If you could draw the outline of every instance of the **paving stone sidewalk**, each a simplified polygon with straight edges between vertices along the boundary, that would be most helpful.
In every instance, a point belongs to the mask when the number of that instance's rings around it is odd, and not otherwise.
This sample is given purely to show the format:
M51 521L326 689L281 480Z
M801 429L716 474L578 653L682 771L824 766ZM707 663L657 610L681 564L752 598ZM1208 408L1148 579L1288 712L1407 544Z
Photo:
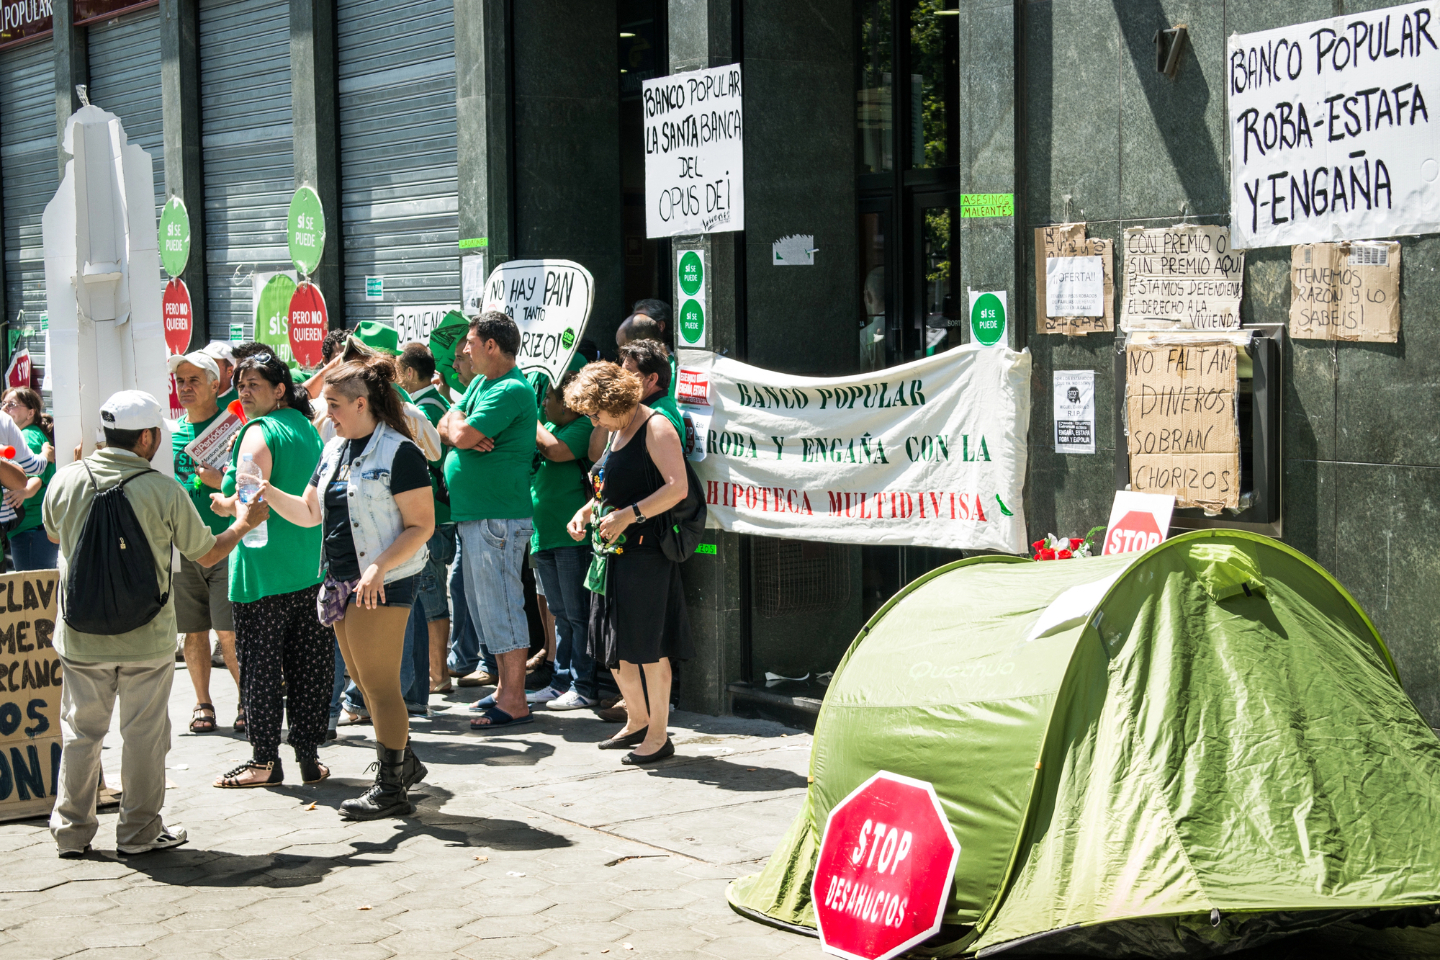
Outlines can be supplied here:
M212 677L222 731L196 736L186 730L194 695L181 665L170 701L175 743L169 755L167 824L188 828L190 844L171 851L123 858L114 851L114 814L102 814L95 855L87 861L60 861L44 825L36 821L0 825L0 960L31 958L302 958L360 960L387 958L723 958L821 957L817 941L750 922L734 914L723 899L727 879L753 872L771 852L804 799L810 736L774 723L678 713L671 721L678 756L651 769L624 768L619 753L594 748L615 727L586 712L536 711L537 721L509 736L471 734L463 697L431 698L438 715L413 725L415 747L430 768L413 818L352 824L338 819L337 804L363 790L374 754L369 727L341 727L343 739L321 749L333 777L314 787L301 786L289 747L281 746L289 783L277 789L219 790L209 785L216 776L248 755L248 744L228 732L235 713L234 689L221 670ZM105 753L106 782L119 783L120 740L113 731Z

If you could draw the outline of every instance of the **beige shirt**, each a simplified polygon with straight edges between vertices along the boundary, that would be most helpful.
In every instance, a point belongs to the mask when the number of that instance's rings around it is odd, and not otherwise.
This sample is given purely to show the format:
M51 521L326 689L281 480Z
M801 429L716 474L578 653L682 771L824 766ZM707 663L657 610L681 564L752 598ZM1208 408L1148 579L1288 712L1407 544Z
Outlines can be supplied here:
M151 660L174 655L176 632L170 563L172 543L187 559L196 560L213 549L216 539L179 483L157 471L128 483L124 493L145 533L155 564L160 591L171 595L162 611L145 626L114 636L91 635L70 629L64 621L68 559L74 552L97 489L83 465L77 462L58 469L47 490L43 506L44 527L59 543L59 618L55 626L54 646L62 658L83 662L127 662ZM102 490L151 468L139 455L122 449L106 447L85 460Z

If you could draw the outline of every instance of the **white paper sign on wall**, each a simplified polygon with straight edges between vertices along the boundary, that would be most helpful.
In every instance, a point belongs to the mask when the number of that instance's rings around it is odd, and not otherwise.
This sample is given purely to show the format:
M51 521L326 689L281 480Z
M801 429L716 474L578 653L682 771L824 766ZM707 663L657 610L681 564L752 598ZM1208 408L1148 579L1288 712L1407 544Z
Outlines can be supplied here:
M734 64L662 77L642 83L646 190L646 224L648 238L744 230L743 89L740 64Z
M1055 452L1060 453L1092 454L1096 452L1095 429L1094 370L1054 370L1053 375L1053 412L1055 431Z
M1440 113L1432 117L1428 108L1440 105L1440 4L1422 2L1230 37L1226 65L1231 153L1231 226L1236 249L1440 232Z
M1103 258L1099 256L1053 257L1046 259L1046 276L1045 305L1047 317L1099 317L1104 315L1104 275Z

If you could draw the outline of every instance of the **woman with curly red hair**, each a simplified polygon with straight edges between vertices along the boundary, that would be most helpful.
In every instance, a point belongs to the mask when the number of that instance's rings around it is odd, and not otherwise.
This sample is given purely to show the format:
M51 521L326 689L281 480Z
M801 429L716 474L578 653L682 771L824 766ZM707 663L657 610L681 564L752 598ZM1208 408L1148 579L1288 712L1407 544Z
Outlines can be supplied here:
M586 365L564 390L565 404L611 433L608 444L589 474L595 496L572 517L567 530L578 541L592 524L595 555L586 584L592 591L589 638L591 655L611 668L625 700L628 720L623 730L600 744L601 749L635 748L621 762L636 765L658 762L675 753L667 732L672 660L690 658L693 649L678 565L661 551L659 518L686 498L687 480L681 441L673 425L640 402L642 385L638 376L612 363L600 362Z

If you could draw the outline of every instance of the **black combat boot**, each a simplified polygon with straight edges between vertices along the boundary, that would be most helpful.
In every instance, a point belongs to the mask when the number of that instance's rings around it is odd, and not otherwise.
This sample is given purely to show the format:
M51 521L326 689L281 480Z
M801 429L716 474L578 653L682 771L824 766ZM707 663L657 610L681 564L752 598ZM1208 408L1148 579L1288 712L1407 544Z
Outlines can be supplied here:
M401 778L404 785L407 789L424 780L428 773L428 769L419 759L414 752L411 744L407 742L404 752L404 763Z
M409 801L402 776L405 765L406 750L389 750L382 744L377 744L376 781L361 797L343 802L340 809L342 817L353 820L369 820L408 815L416 809Z

